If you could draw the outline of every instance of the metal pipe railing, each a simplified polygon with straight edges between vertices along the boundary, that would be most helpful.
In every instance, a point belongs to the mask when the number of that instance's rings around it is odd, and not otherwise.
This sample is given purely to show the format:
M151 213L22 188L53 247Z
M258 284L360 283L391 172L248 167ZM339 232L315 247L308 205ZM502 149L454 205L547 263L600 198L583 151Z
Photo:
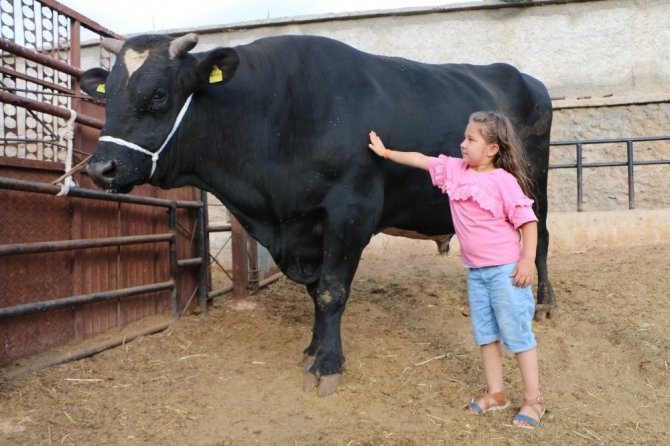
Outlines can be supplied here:
M172 241L175 237L171 232L164 234L159 234L136 236L128 236L90 239L68 240L59 241L43 242L0 245L0 256L41 253L106 247L115 246L133 245L168 241Z
M202 263L202 259L199 257L195 258L192 258L188 259L178 260L178 265L181 269L183 267L187 267L200 266Z
M178 278L178 270L177 241L175 236L174 238L170 240L169 249L169 253L170 275L173 281L177 284ZM176 286L172 291L170 299L174 318L177 317L181 314L181 305L180 294ZM168 216L169 226L169 230L171 233L176 235L177 231L177 207L175 203L170 206Z
M550 143L551 146L574 146L576 150L576 161L572 163L550 164L548 169L576 169L577 193L577 209L579 212L583 211L584 204L583 175L585 168L611 167L627 167L628 185L628 193L629 209L635 209L636 204L634 168L637 166L670 164L670 160L666 159L658 160L650 160L636 161L634 155L634 144L641 142L670 141L670 136L659 136L657 137L643 137L604 139L582 140L558 141ZM626 161L600 162L584 162L583 153L585 145L626 143Z
M43 79L28 75L9 68L4 67L0 66L0 73L8 77L18 78L25 81L36 84L51 90L57 91L63 94L71 96L75 94L74 90L64 86L43 80ZM41 92L44 94L49 94L46 92ZM5 89L9 89L5 87Z
M63 119L69 119L71 115L69 109L63 108L50 104L31 99L11 93L8 91L0 89L0 102L21 107L29 110L47 113ZM80 124L99 129L103 128L104 121L85 115L77 113L75 121Z
M39 64L68 74L77 78L79 78L83 71L64 62L53 58L47 55L31 50L16 43L8 39L2 38L0 41L0 50L16 55Z
M196 209L203 205L197 201L171 200L148 197L125 195L74 187L69 190L68 197L84 198L125 203L137 204L169 208L174 204L179 208L191 208ZM0 188L53 195L61 191L59 186L36 182L0 177Z
M208 263L206 260L209 256L209 237L207 231L207 221L208 217L207 208L207 194L204 190L200 190L200 196L202 205L198 210L198 221L196 233L196 241L198 249L198 255L201 260L198 273L198 281L201 285L198 290L198 304L200 309L205 313L207 312L207 296L210 285Z
M175 281L171 281L116 290L100 292L45 301L0 308L0 319L19 316L77 305L113 300L121 298L161 291L170 289L174 290L177 288Z

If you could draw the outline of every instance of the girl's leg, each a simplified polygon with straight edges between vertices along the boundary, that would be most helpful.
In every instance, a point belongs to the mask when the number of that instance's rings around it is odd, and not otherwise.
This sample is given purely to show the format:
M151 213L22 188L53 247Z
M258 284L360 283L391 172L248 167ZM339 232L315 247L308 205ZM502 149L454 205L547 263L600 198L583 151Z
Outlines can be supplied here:
M482 360L485 378L489 393L496 393L504 391L502 364L502 346L500 340L492 343L482 346L480 351Z
M487 393L492 394L503 392L504 388L502 366L502 347L499 341L480 346L480 351L485 379L487 386ZM474 402L481 408L499 405L497 401L483 396ZM476 411L469 407L468 412L476 415Z
M468 272L468 300L470 309L471 321L475 343L480 346L480 352L485 380L487 385L487 393L468 406L470 413L477 414L494 410L504 409L510 405L504 390L502 367L502 348L500 332L491 299L491 279L496 277L498 268L494 268L470 268ZM510 270L506 276L509 281Z
M530 417L538 421L544 413L544 404L538 399L541 394L539 387L539 376L537 352L537 348L532 349L516 354L517 361L523 382L524 388L524 398L525 402L519 413ZM531 427L531 424L522 420L515 420L512 422L518 426Z

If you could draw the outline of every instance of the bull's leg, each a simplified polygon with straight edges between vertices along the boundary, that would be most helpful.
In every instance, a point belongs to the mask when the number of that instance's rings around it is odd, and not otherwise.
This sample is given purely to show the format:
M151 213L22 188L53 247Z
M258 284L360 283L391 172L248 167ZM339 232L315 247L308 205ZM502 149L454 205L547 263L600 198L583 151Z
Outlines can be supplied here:
M304 351L304 365L306 370L309 371L314 362L319 343L319 339L323 337L322 331L323 323L323 314L320 310L320 306L317 303L317 284L313 284L307 285L307 290L314 303L315 310L314 311L314 322L312 335L312 339L308 347Z
M341 334L340 330L342 317L349 295L351 280L339 279L335 276L323 276L313 294L313 298L315 305L315 315L314 330L311 345L304 351L307 357L308 373L305 383L305 390L309 391L318 385L318 396L325 396L334 392L338 387L341 377L342 367L345 361L342 349Z
M324 225L323 258L320 277L317 283L307 288L314 301L315 309L314 330L311 345L305 350L305 354L314 358L308 369L308 376L305 387L307 391L317 384L319 396L325 396L334 392L338 387L345 358L342 350L341 329L341 321L350 292L351 284L363 250L369 241L376 223L375 219L369 217L379 211L369 208L370 204L380 203L381 199L376 201L363 197L352 196L351 191L347 191L345 196L353 200L346 206L341 201L342 195L335 194L336 201L333 205L328 221ZM365 191L370 191L373 187L367 187Z
M538 199L539 209L544 209L544 212L538 211L538 243L535 263L538 273L537 303L535 313L535 318L538 322L546 316L550 318L557 316L558 312L556 299L552 285L549 278L547 263L549 240L549 235L546 224L547 216L546 210L547 208L546 198L542 199Z

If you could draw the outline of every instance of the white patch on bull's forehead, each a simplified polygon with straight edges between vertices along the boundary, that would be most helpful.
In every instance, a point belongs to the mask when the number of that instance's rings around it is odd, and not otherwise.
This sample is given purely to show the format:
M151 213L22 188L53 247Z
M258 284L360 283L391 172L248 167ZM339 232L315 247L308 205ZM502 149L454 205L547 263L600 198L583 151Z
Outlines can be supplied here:
M128 71L128 79L136 71L140 68L149 56L149 50L139 53L131 49L126 49L124 57L124 63Z

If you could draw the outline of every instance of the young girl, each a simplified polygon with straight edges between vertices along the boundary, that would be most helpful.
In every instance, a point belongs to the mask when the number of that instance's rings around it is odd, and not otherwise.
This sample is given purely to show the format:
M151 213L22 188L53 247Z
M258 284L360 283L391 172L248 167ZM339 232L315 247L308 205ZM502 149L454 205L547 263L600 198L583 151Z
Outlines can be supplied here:
M480 346L484 373L488 391L468 406L468 412L476 415L507 408L509 404L503 382L501 341L507 350L515 354L523 382L525 400L519 412L512 421L516 427L537 428L545 412L544 398L540 392L536 341L531 326L534 310L534 299L530 286L533 280L535 255L537 242L537 219L532 209L530 182L525 173L521 144L509 120L502 114L495 112L476 112L471 115L460 147L463 159L441 155L436 158L416 152L406 152L387 149L374 131L370 132L370 147L376 154L394 162L429 171L433 184L449 195L449 202L455 229L460 243L462 261L468 269L468 297L473 332L476 344Z

